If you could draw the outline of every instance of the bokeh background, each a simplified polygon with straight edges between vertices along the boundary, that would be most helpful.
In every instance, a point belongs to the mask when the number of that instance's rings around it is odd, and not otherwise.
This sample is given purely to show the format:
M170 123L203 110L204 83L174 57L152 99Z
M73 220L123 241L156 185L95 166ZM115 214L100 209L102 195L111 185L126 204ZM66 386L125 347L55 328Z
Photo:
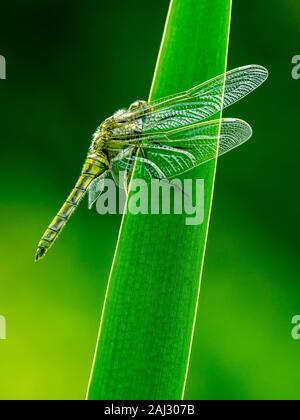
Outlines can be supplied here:
M0 53L7 59L7 80L0 82L1 193L0 198L1 229L0 242L0 314L7 318L7 341L0 341L0 399L84 399L94 352L103 300L120 224L120 216L99 216L82 204L48 258L36 265L33 258L39 237L68 194L80 171L94 129L106 116L136 99L148 97L169 0L146 2L138 0L120 1L14 0L0 4ZM254 0L250 3L234 1L229 60L229 68L254 63L265 65L270 71L270 79L264 87L226 112L227 116L244 118L254 127L255 135L249 144L220 160L196 332L185 398L202 399L300 399L300 342L291 339L292 317L300 313L299 212L300 208L298 163L300 147L298 129L300 82L291 78L291 58L300 53L300 6L298 0L264 2Z

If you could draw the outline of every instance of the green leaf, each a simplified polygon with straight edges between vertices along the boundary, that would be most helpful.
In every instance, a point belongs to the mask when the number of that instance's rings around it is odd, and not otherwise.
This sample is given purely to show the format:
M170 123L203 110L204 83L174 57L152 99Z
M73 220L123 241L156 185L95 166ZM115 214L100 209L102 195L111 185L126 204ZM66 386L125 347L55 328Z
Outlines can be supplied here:
M192 171L188 177L205 181L204 224L197 226L186 226L186 215L125 215L122 223L104 306L95 358L88 393L88 399L182 399L184 393L196 316L212 200L216 163L212 161ZM224 72L226 67L231 10L231 0L175 0L171 3L150 97L155 99L187 89Z

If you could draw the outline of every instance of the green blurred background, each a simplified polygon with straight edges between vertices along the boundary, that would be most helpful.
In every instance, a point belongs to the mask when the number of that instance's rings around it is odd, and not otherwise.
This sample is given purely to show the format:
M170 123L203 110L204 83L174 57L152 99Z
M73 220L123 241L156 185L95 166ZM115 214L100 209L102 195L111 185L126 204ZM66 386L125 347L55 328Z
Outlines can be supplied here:
M84 399L94 352L103 300L120 224L120 216L99 216L83 203L56 245L42 263L34 264L33 258L39 237L66 197L80 171L93 131L100 122L114 111L138 98L148 97L169 0L146 2L135 0L121 1L13 0L0 5L0 53L7 59L7 81L0 81L1 189L1 230L0 313L7 319L7 341L0 341L0 399ZM264 2L254 0L250 3L234 1L229 61L229 68L252 63L265 65L270 71L270 81L256 93L226 112L227 116L244 118L253 126L255 134L251 143L220 160L196 332L185 398L202 399L300 399L300 343L291 339L291 318L300 312L299 214L300 202L298 195L298 164L300 144L297 138L300 84L291 77L291 58L300 53L300 4L295 0Z

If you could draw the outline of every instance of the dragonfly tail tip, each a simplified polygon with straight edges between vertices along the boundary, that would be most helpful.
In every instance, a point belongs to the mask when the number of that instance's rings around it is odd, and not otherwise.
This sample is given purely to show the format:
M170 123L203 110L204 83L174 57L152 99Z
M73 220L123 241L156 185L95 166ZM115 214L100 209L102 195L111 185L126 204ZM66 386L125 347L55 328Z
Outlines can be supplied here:
M46 253L46 249L41 247L40 246L37 250L36 254L35 255L35 262L39 262L42 258L43 259Z

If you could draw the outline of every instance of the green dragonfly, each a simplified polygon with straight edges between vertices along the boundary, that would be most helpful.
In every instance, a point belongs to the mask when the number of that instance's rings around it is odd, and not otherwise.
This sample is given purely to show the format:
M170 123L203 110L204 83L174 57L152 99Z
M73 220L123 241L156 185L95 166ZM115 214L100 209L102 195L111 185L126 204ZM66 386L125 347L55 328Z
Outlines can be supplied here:
M182 93L151 102L136 101L127 109L121 109L101 124L95 133L80 176L74 188L64 204L40 240L35 258L36 262L42 259L58 237L80 202L88 191L90 208L103 192L105 177L111 174L117 183L120 172L125 173L124 182L127 189L134 170L140 178L150 181L153 177L160 180L169 180L235 148L247 141L252 135L252 129L246 122L236 119L209 120L212 116L246 96L262 84L268 78L268 72L264 67L253 65L235 69Z

